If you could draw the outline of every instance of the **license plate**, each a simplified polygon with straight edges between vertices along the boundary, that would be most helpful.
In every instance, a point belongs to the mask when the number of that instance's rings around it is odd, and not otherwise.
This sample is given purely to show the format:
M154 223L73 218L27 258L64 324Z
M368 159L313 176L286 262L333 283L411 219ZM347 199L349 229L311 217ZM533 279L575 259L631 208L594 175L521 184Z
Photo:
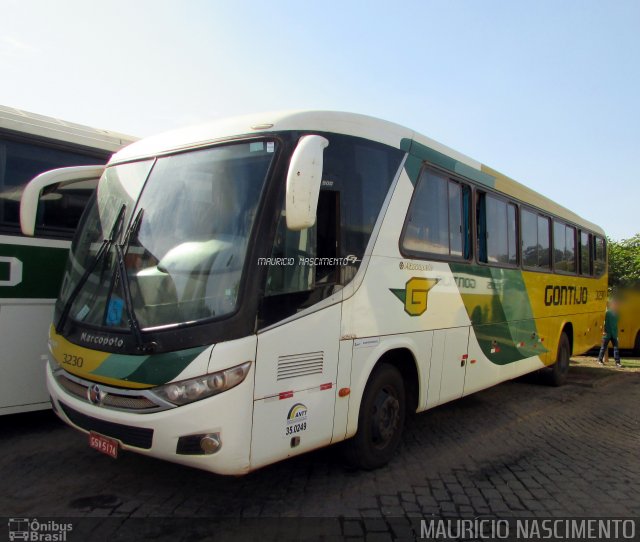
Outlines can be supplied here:
M117 458L118 454L118 442L114 439L105 436L94 432L89 432L89 446L101 452L114 458Z

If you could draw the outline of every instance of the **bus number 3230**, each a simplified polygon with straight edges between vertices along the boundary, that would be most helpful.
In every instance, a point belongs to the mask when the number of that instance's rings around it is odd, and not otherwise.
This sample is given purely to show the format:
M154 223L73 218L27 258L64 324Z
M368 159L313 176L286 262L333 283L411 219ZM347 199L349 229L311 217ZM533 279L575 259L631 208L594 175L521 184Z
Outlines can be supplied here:
M83 357L69 354L64 353L66 354L63 354L63 363L69 365L76 367L82 367L84 362Z

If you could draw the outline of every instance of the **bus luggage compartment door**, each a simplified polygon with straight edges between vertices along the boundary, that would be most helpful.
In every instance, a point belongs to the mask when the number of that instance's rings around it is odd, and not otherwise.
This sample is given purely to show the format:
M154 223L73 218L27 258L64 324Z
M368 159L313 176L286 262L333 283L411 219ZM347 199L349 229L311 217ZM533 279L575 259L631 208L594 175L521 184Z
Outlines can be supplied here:
M461 397L463 393L468 360L469 327L461 327L434 331L430 371L429 395L428 408Z

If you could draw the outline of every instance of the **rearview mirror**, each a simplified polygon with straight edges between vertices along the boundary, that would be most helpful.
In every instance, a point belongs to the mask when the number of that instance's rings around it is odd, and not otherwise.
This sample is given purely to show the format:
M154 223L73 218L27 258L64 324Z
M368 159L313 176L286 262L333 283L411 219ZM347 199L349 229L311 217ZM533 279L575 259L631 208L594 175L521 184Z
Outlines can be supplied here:
M326 138L316 135L306 135L300 139L292 155L286 179L286 223L289 230L299 231L315 225L319 194L322 179L323 165L323 152L330 142Z
M22 194L20 204L20 224L23 235L28 236L34 236L35 232L39 205L43 191L48 187L55 185L62 187L69 184L92 179L99 179L104 170L104 165L91 165L84 166L61 168L45 172L37 176L26 185Z

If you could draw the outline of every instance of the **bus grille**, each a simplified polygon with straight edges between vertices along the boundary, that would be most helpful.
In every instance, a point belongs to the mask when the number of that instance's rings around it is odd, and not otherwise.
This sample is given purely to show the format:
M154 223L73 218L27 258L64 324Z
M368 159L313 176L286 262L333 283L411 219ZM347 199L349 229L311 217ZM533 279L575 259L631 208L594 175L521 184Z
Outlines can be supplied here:
M105 436L116 439L127 445L143 449L150 449L152 444L153 434L153 429L128 426L94 418L81 413L75 410L61 402L59 402L60 407L71 422L75 425L86 431L94 431Z
M323 351L298 354L278 356L277 381L293 378L318 374L322 374L323 370Z
M126 395L109 392L104 397L100 406L130 410L135 410L158 409L160 405L155 403L145 396L139 395ZM69 379L62 375L57 375L56 378L58 383L68 392L78 398L88 402L88 386Z

